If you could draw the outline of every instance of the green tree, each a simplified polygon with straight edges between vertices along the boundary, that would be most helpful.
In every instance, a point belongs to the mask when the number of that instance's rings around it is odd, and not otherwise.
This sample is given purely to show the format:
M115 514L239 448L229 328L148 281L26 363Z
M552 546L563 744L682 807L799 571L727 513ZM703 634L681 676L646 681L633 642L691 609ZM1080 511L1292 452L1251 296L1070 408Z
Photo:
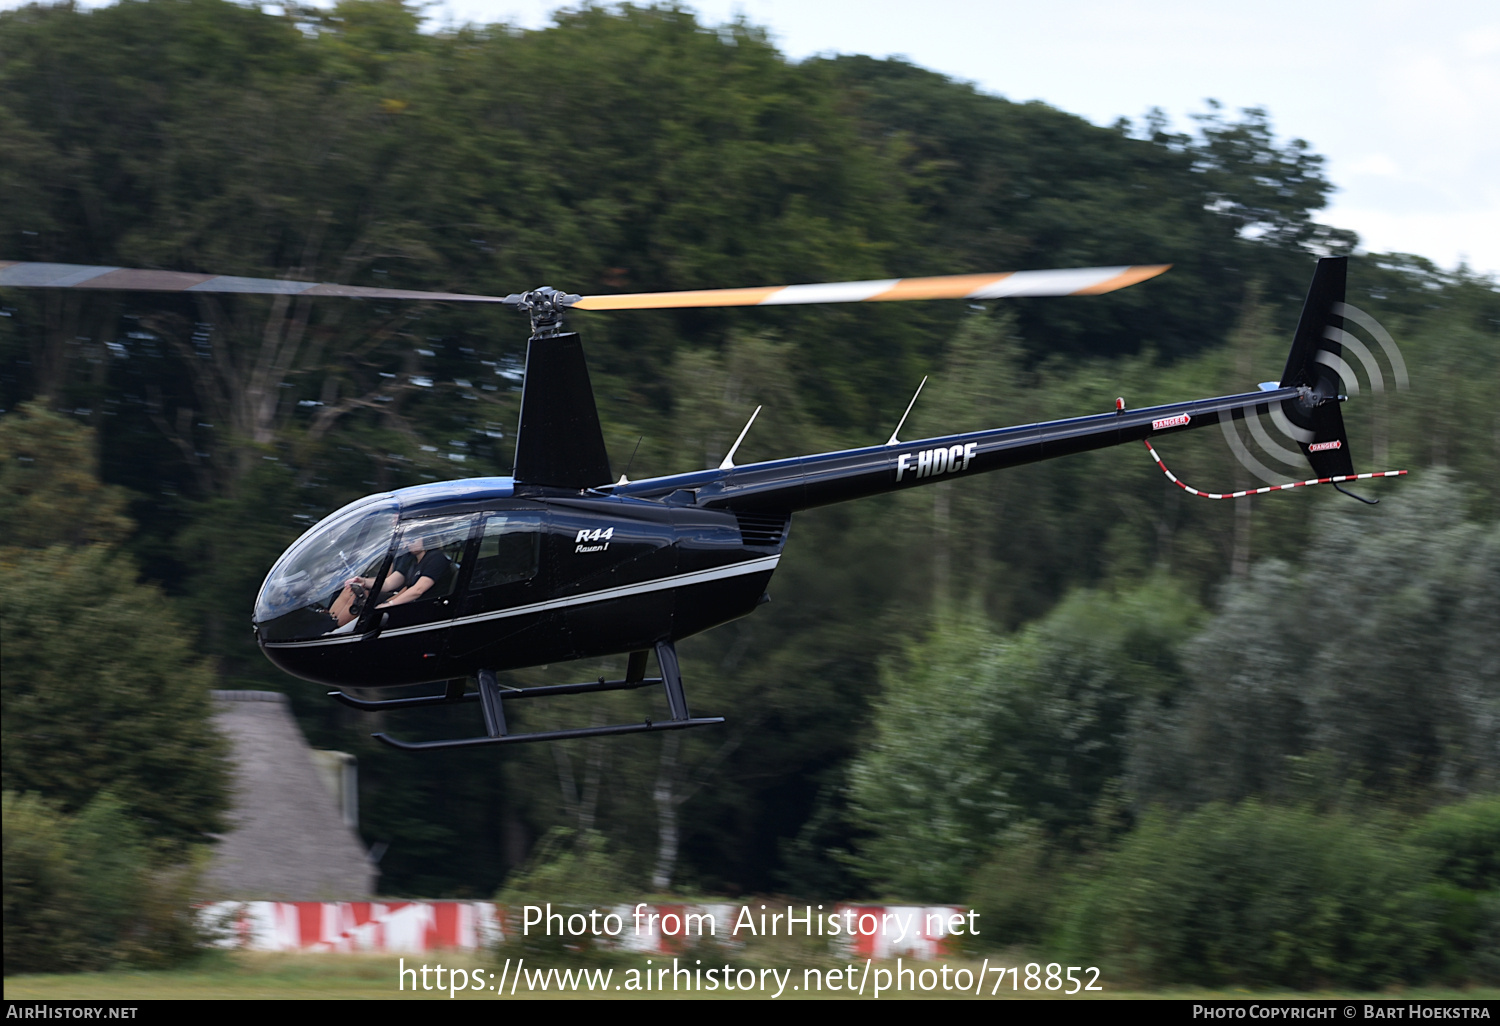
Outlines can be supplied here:
M1450 941L1468 957L1466 969L1473 979L1488 983L1500 983L1500 796L1492 793L1434 809L1415 824L1410 835L1411 841L1434 855L1434 871L1446 886L1440 890L1453 908L1445 924Z
M5 973L95 970L119 963L143 967L176 966L199 953L207 939L191 894L196 879L195 864L162 868L130 812L105 791L72 817L34 794L16 794L4 791L4 893Z
M1007 765L994 760L997 719L1021 723L1031 720L1030 696L1005 673L1015 666L1002 640L977 623L941 622L930 634L881 667L882 688L871 736L849 770L851 815L863 833L853 865L883 893L919 901L952 901L963 893L969 872L988 851L1017 809Z
M1153 813L1073 896L1059 943L1065 951L1108 959L1124 974L1150 984L1190 983L1205 986L1244 984L1306 988L1332 985L1367 989L1420 980L1443 961L1442 904L1431 899L1431 861L1387 823L1365 816L1319 815L1305 808L1285 809L1248 802L1233 808L1214 803L1177 820Z
M81 907L61 817L36 795L16 795L6 789L3 794L3 848L4 962L6 973L33 971L66 971L86 966L88 950L79 919L87 911Z
M1309 259L1318 247L1347 252L1353 237L1315 225L1310 215L1324 205L1332 186L1322 175L1321 160L1301 141L1277 142L1265 111L1251 109L1229 122L1214 104L1194 135L1169 132L1164 118L1148 116L1139 134L1129 122L1105 129L1041 103L1015 104L900 60L846 55L827 61L865 135L906 171L909 198L921 213L916 245L906 258L928 273L1128 262L1175 264L1172 274L1146 288L1129 290L1105 303L1059 304L1026 300L1016 305L1022 337L1034 358L1056 353L1110 355L1151 347L1174 358L1208 349L1228 334L1246 277L1262 277L1281 309L1278 323L1288 328L1307 282ZM960 315L954 310L933 315L949 324Z
M1029 817L1040 821L1052 838L1077 848L1108 839L1108 830L1119 828L1109 804L1126 768L1128 728L1138 707L1181 691L1186 677L1178 652L1201 618L1201 608L1168 578L1156 576L1129 590L1076 592L1020 634L1021 670L1035 706L1034 718L1012 734L997 729L993 736L994 754L1008 753L1019 768L1016 793Z
M1135 788L1145 800L1182 806L1259 795L1305 795L1309 785L1322 797L1336 797L1348 784L1390 798L1412 791L1430 801L1492 788L1500 777L1500 715L1500 529L1464 520L1459 486L1450 474L1434 469L1412 480L1376 507L1324 506L1302 568L1274 560L1257 565L1244 585L1230 585L1220 611L1186 650L1192 687L1145 709L1131 744Z
M93 544L109 547L122 542L134 526L126 515L128 496L124 489L101 483L93 434L75 421L49 412L39 403L32 403L0 419L0 517L6 525L5 548L43 549L55 545L78 547Z
M224 742L211 726L209 704L213 670L193 653L190 638L159 591L136 583L136 570L127 558L104 544L69 545L62 542L118 535L124 525L118 491L91 485L92 437L66 418L31 407L0 420L0 465L10 479L26 478L17 492L17 540L33 540L35 548L11 544L0 550L0 619L5 633L0 662L5 711L0 759L5 790L39 792L69 812L80 810L106 789L118 794L149 836L178 849L223 829L222 815L228 805ZM50 494L57 496L56 515L48 519L45 504ZM97 497L79 514L78 495Z
M863 831L855 864L866 877L892 893L923 900L954 900L966 890L968 877L1011 828L1031 823L1053 844L1065 848L1092 847L1120 828L1115 792L1126 763L1125 737L1136 707L1182 689L1183 675L1175 653L1200 616L1197 605L1164 579L1156 577L1137 589L1115 593L1076 591L1041 620L1005 638L958 616L939 617L931 634L909 646L902 659L884 664L873 734L849 769L851 815Z
M1209 112L1194 117L1200 127L1200 139L1191 149L1198 170L1207 177L1209 202L1216 215L1228 221L1238 235L1294 253L1309 250L1317 243L1347 254L1357 242L1353 233L1328 229L1313 222L1311 213L1324 207L1335 186L1323 176L1323 158L1313 153L1307 141L1298 139L1278 146L1267 111L1260 108L1245 109L1239 122L1226 122L1220 103L1209 101Z

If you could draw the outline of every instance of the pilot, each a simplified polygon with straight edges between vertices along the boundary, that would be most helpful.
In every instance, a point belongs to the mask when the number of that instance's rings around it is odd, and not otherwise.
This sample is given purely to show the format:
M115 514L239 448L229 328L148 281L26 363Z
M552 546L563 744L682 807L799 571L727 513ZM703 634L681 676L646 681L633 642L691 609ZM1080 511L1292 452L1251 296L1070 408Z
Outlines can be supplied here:
M382 609L418 601L439 585L444 584L453 572L453 565L438 546L439 538L413 534L406 543L407 551L397 561L382 590L382 594L395 593L375 608ZM373 580L360 578L359 583L371 582L365 587L373 587Z
M404 552L397 558L391 572L386 575L381 592L382 596L391 596L375 608L382 609L417 601L447 580L453 571L453 565L438 546L440 538L413 534L407 539ZM361 615L370 591L375 587L375 576L348 578L344 589L329 611L337 627L345 626Z

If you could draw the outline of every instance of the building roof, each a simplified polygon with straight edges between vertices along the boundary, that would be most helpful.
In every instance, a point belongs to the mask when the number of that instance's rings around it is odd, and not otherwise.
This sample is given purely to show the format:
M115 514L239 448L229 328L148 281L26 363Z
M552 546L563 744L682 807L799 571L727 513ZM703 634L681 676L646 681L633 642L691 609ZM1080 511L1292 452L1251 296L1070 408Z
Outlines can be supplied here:
M315 767L312 752L291 715L285 694L260 691L214 691L216 728L231 742L234 767L232 828L220 838L205 880L209 893L225 899L356 900L372 897L378 873L356 832L346 825L340 804Z

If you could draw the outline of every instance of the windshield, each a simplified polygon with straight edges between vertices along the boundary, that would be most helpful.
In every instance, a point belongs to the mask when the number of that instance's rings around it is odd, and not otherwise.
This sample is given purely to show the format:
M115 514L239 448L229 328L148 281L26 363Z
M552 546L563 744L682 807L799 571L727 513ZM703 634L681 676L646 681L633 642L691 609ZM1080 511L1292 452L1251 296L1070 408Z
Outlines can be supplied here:
M306 640L336 631L351 630L363 606L357 589L346 595L346 584L352 579L377 577L389 552L395 532L398 510L395 499L387 495L363 499L334 513L310 529L287 550L268 574L256 603L254 619L263 641Z

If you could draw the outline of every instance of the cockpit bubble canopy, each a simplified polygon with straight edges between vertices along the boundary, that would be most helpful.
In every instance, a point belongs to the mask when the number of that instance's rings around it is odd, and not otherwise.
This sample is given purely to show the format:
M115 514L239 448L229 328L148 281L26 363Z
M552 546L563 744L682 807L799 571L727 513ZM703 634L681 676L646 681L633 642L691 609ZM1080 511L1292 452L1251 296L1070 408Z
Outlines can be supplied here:
M351 577L377 577L391 549L400 508L396 497L388 493L362 499L329 515L304 533L281 557L268 574L255 604L254 622L262 640L271 642L310 639L329 633L337 625L329 611Z

